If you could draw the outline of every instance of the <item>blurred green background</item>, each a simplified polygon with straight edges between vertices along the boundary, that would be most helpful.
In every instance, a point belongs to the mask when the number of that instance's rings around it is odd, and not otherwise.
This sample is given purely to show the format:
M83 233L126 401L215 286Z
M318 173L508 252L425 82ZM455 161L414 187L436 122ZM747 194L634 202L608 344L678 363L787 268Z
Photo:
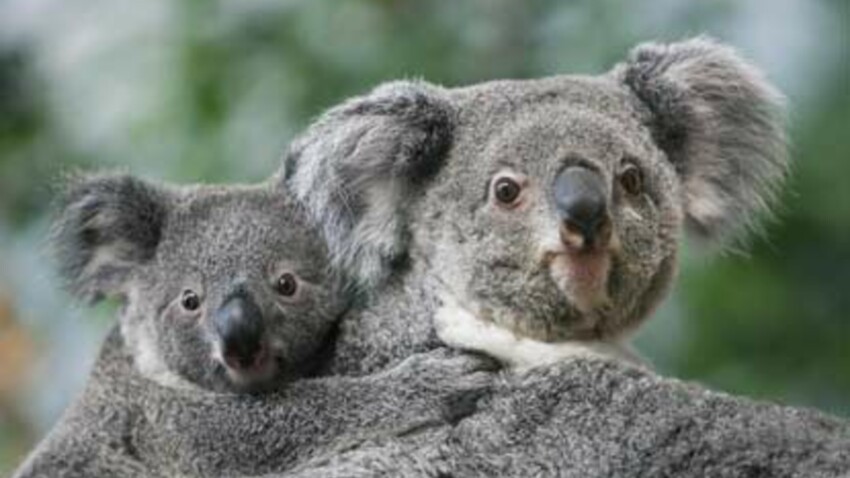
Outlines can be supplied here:
M637 42L653 39L673 40L705 32L733 44L762 67L790 98L795 167L779 216L744 253L713 257L688 248L676 293L638 336L638 346L664 374L701 381L715 389L850 415L850 48L850 11L845 0L677 1L456 1L374 0L370 1L172 0L0 0L0 474L10 469L54 421L80 388L113 312L108 306L92 310L74 305L61 290L44 247L51 193L61 173L78 168L117 168L174 182L259 180L274 171L287 141L325 108L388 79L420 77L450 86L501 78L523 78L567 72L594 73L605 71Z

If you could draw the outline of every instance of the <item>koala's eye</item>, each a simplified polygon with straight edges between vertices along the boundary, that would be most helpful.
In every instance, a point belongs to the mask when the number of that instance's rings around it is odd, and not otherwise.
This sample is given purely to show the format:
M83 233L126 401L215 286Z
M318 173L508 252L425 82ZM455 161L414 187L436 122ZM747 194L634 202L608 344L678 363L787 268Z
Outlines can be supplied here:
M517 181L512 178L505 176L503 176L496 179L493 186L493 193L496 200L503 205L513 205L519 197L522 187Z
M639 167L633 164L628 164L620 174L619 179L620 184L627 193L631 195L638 195L643 192L644 182L643 174Z
M291 297L297 292L298 288L297 278L291 273L284 273L280 275L275 283L275 289L279 295L286 297Z
M199 308L201 304L201 300L197 293L193 291L189 290L185 290L181 297L181 305L185 310L190 311L195 311Z

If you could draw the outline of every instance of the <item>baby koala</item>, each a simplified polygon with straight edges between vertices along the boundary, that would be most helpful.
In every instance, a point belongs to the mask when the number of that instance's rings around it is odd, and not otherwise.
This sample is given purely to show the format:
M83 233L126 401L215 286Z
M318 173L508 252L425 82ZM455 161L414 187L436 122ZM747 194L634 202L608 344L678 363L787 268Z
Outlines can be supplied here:
M325 247L289 196L271 183L247 186L162 186L124 175L79 177L67 189L61 215L55 225L54 241L58 248L62 275L67 279L72 292L93 302L109 296L121 298L120 330L142 374L166 386L240 392L257 391L309 373L312 359L346 305L342 281L327 267Z
M415 355L377 374L354 377L309 377L325 356L337 320L347 310L350 294L345 281L329 267L326 245L276 178L257 185L213 186L167 186L124 175L94 175L73 179L63 196L53 234L63 273L73 294L93 302L110 296L120 300L119 327L108 336L83 392L17 471L16 476L242 476L282 471L332 443L352 443L368 437L453 420L470 410L461 406L491 386L491 363L443 350Z

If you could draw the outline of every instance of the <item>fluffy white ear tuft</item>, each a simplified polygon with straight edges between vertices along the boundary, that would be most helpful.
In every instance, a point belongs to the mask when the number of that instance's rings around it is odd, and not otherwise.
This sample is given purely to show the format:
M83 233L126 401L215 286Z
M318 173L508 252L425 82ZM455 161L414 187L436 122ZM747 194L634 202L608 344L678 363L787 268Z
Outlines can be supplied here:
M381 86L369 94L348 101L326 113L295 141L285 159L282 177L287 186L306 207L310 215L323 230L334 264L349 275L360 288L370 290L383 281L406 254L408 237L406 216L409 204L422 185L439 170L452 139L452 109L444 99L442 89L420 82L396 82Z
M71 178L59 200L59 213L53 224L52 244L58 259L61 273L72 293L89 301L95 301L105 296L120 295L125 284L136 267L152 258L155 254L169 209L168 194L159 187L128 175L106 174Z
M776 198L777 189L787 174L789 160L785 129L784 98L778 91L764 79L763 75L731 48L704 37L678 43L666 44L648 43L637 46L630 54L626 62L615 69L614 73L652 113L652 128L655 139L674 165L682 180L684 206L689 230L702 238L721 243L737 238L756 225L759 217L769 212Z

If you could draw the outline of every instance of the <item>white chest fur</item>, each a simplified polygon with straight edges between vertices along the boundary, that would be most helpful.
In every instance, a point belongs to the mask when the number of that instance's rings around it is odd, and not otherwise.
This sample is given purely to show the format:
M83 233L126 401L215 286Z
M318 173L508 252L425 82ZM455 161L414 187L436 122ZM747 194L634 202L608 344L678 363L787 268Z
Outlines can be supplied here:
M490 322L484 321L468 310L459 305L452 297L446 297L434 317L435 325L438 337L449 346L460 349L475 351L489 355L517 370L524 370L538 366L547 365L577 357L607 357L625 361L639 365L645 365L643 361L625 345L617 342L589 341L573 341L549 343L518 336L511 331Z

